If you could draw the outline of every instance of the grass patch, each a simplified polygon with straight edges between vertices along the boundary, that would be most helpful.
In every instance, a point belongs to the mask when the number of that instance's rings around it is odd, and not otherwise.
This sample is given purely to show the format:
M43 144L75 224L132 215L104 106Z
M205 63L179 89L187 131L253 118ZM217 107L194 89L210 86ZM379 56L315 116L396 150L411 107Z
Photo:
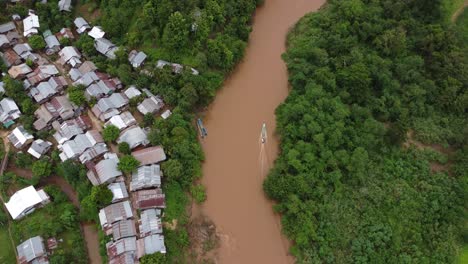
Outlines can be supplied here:
M468 245L465 245L462 249L458 261L459 264L463 264L468 263Z
M0 263L16 263L16 257L14 251L16 249L13 249L10 241L8 232L7 227L6 225L0 225L0 246L1 244L0 251Z

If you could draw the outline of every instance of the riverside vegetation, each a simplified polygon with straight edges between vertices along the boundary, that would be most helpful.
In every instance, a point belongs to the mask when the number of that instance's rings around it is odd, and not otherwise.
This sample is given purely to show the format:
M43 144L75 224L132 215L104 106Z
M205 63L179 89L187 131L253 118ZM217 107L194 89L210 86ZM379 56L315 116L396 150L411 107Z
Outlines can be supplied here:
M292 90L286 101L277 110L277 130L281 139L281 154L263 185L267 195L279 203L274 208L282 214L283 232L295 242L291 250L300 263L455 263L462 244L468 243L468 232L466 228L466 214L468 150L468 76L466 43L456 27L447 21L450 14L444 12L445 1L404 0L354 0L344 1L330 0L322 11L305 16L290 33L288 51L283 55L288 67Z

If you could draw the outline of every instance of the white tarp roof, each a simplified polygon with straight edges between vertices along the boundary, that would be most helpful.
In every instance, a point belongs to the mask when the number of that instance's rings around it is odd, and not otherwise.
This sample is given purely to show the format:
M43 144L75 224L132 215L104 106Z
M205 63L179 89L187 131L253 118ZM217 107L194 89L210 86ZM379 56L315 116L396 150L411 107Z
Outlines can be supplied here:
M98 26L94 26L89 33L87 34L91 37L95 39L99 38L103 38L105 34L105 33L102 29L102 28Z
M30 35L31 34L37 34L38 32L38 30L37 30L40 26L39 22L39 18L38 16L34 14L31 14L23 20L24 30L24 36L26 37Z
M33 186L29 186L16 192L5 205L13 219L18 219L21 214L28 209L34 206L43 202L43 200L39 194Z

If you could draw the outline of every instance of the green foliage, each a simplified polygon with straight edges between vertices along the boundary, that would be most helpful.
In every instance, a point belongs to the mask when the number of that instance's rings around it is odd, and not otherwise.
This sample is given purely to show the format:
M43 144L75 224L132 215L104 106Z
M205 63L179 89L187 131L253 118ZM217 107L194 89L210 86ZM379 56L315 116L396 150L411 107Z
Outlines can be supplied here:
M126 142L122 142L118 144L118 149L120 153L127 155L131 154L131 150L129 144Z
M205 187L202 185L192 185L190 188L190 192L194 200L198 203L203 203L206 199L207 198L206 195Z
M157 252L157 253L146 255L141 258L140 261L141 264L163 264L167 263L166 257L164 254Z
M105 127L102 134L103 134L103 139L108 142L114 142L119 137L120 133L120 132L119 128L113 125L109 125Z
M179 12L174 12L176 13L171 14L167 23L164 30L163 41L164 45L170 50L175 52L180 50L186 47L188 40L188 33L189 35L188 25L183 15Z
M155 120L155 116L151 113L148 113L143 116L143 126L146 127L150 127L154 124Z
M35 50L41 50L45 48L45 42L42 36L38 35L34 35L30 37L29 36L28 42L32 49Z
M91 196L92 200L96 203L99 208L101 208L108 205L112 202L113 195L111 191L104 185L100 185L98 186L94 186L92 187Z
M118 168L121 171L128 174L134 172L140 164L140 162L130 155L125 155L119 159Z
M31 155L23 153L24 152L20 152L16 153L15 161L15 165L20 168L28 168L30 167L32 163L32 159Z
M347 1L329 1L327 7L315 14L306 15L289 34L288 50L283 56L287 64L292 91L286 101L276 110L278 131L281 138L281 153L263 186L268 196L278 202L274 209L282 215L283 232L295 242L291 250L299 263L454 263L463 229L467 184L462 175L466 175L466 149L467 105L464 101L467 84L466 56L449 26L444 23L439 1L375 1L351 0ZM409 129L414 131L414 139L427 144L439 143L457 151L453 158L431 149L401 148ZM445 171L437 173L431 171L430 164L439 163Z
M84 86L83 88L80 84L79 86L73 86L67 89L69 100L77 106L81 106L85 104L86 103L86 99L84 95Z
M38 183L40 179L51 175L52 171L52 164L48 158L42 158L42 159L35 161L32 166L33 181Z

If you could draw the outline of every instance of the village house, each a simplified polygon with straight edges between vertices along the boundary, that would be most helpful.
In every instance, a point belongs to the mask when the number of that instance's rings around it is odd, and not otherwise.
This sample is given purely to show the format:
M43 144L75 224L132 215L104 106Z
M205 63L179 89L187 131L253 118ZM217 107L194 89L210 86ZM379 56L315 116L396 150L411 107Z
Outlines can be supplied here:
M112 193L113 194L112 203L120 202L121 201L129 197L129 195L126 188L125 183L124 181L120 181L109 184L107 187Z
M2 122L3 126L7 128L14 124L14 120L18 119L21 115L21 113L15 101L9 98L3 98L0 102L0 122Z
M166 155L162 147L158 146L153 146L155 147L151 147L139 150L132 152L132 156L133 156L139 161L141 166L149 165L158 163L163 161L166 160Z
M71 8L72 2L71 0L60 0L58 3L59 11L62 11L71 12Z
M43 104L34 112L34 116L38 119L33 123L33 127L37 130L40 131L44 129L49 127L50 123L58 117L58 114L55 116L50 113L47 109L46 105L44 104Z
M130 190L131 192L143 189L158 187L161 187L161 182L162 172L159 165L153 164L154 165L141 166L132 174L132 178L130 184Z
M17 31L10 31L6 34L6 38L7 36L9 43L10 41L10 45L14 45L18 43L18 42L21 38L21 37Z
M39 17L35 14L30 12L28 17L26 17L23 21L24 31L23 33L24 37L29 37L35 34L38 34L38 29L40 28Z
M117 140L117 143L121 144L119 143L125 142L129 144L131 150L139 146L145 146L149 144L146 133L142 128L138 126L134 126L127 129L123 131Z
M6 35L0 34L0 49L10 47L10 42L7 37Z
M117 258L121 255L124 254L131 254L135 260L137 252L136 237L134 236L135 237L130 237L124 238L114 242L108 242L106 245L107 250L107 254L110 260Z
M36 207L42 206L49 203L50 199L48 195L41 189L37 192L33 185L25 188L18 191L12 195L7 203L4 204L10 214L14 220L20 219L28 214L32 213Z
M95 83L100 80L101 80L94 71L90 71L85 73L81 73L78 69L79 78L72 84L76 86L78 85L82 85L86 87L90 86L91 84ZM71 73L70 74L71 76Z
M11 67L8 71L8 73L12 78L17 79L23 79L28 74L32 72L32 70L27 64L23 63L23 64L16 65Z
M102 38L97 38L96 40L95 38L94 45L95 49L100 53L110 59L115 59L116 57L115 52L117 51L118 47L110 41L108 39Z
M84 61L81 66L78 68L79 72L83 75L89 72L93 72L98 69L92 61Z
M19 57L20 56L23 60L32 59L35 57L32 55L32 49L28 43L19 43L14 46L13 49Z
M161 97L156 96L152 96L149 98L147 98L142 101L137 107L138 111L144 115L147 114L154 114L160 110L164 107L164 103Z
M102 121L104 122L111 118L111 117L120 113L120 110L128 104L128 100L124 94L122 93L114 93L108 97L104 98L101 98L95 105L92 109L92 111L96 117L97 117Z
M147 57L147 56L144 52L140 51L132 50L129 54L129 55L128 59L133 68L138 68L142 66Z
M137 240L137 250L138 248L137 258L141 258L145 255L152 254L159 252L163 254L167 253L166 252L166 248L164 242L164 236L159 234L154 234Z
M158 60L155 68L162 69L166 66L170 67L173 73L178 74L182 73L182 72L184 68L181 64L173 63L162 60ZM192 74L195 75L199 75L199 73L196 69L192 68L190 68Z
M59 150L63 151L59 155L62 161L70 159L76 158L82 154L86 150L94 146L99 143L103 143L104 142L100 133L96 130L90 130L85 133L77 135L73 140L69 140L58 146Z
M43 34L44 40L46 44L46 54L50 56L51 55L59 51L60 51L60 43L56 36L52 34L53 33L49 30L46 30Z
M56 131L53 136L58 144L62 144L67 141L73 139L74 136L84 133L87 130L92 126L91 120L86 116L80 116L74 119L67 120L62 123L54 122L53 126Z
M113 182L116 178L122 176L123 174L117 167L119 161L118 156L114 153L106 153L103 160L100 161L96 164L92 162L85 163L88 169L87 176L90 181L94 186L102 184L107 183Z
M18 258L19 263L22 264L32 263L37 264L42 264L49 263L47 260L47 253L44 244L43 238L39 236L35 236L25 241L17 246Z
M85 150L79 157L79 159L82 164L86 164L86 163L91 161L95 159L108 152L108 149L106 144L104 143L97 143L97 144Z
M0 94L5 94L5 86L3 81L0 81Z
M100 99L111 94L112 94L113 90L110 89L104 81L100 80L96 83L91 84L87 87L84 94L86 99L89 101L93 98Z
M47 81L50 77L58 75L59 73L58 69L54 65L50 64L45 64L47 65L42 65L38 66L35 70L27 75L27 82L26 80L24 85L26 89L37 84L43 81Z
M123 254L122 254L109 260L109 264L133 264L138 263L135 259L135 255L132 253L125 253Z
M82 34L91 29L90 25L88 23L85 19L81 17L77 17L74 21L75 26L78 34Z
M166 119L173 113L168 109L162 113L161 116L163 119Z
M11 31L15 31L16 30L16 26L15 26L14 22L6 22L8 23L1 24L0 27L0 34L5 34Z
M137 124L137 121L129 111L126 111L118 115L116 115L110 118L105 124L105 126L113 125L120 129L121 130L125 129L126 128Z
M135 209L146 210L144 209L160 208L164 208L166 207L165 200L165 195L162 190L158 188L158 189L141 190L133 192L132 194L133 200L133 206Z
M72 46L66 46L58 53L60 57L59 62L62 66L68 64L72 67L79 67L81 64L81 54L78 50L78 49Z
M124 91L124 92L127 97L127 98L132 99L132 98L140 96L142 93L136 88L137 87L133 85L131 86Z
M11 49L7 50L4 53L0 52L0 56L2 59L7 68L10 68L11 66L18 65L22 63L21 57L20 57Z
M159 209L149 209L141 211L141 216L139 222L139 226L140 238L155 234L161 234L163 233L163 229L161 217L161 210Z
M96 39L103 38L105 34L105 33L100 26L95 26L91 29L92 30L88 32L88 35L94 39Z
M131 207L129 202L127 201L122 201L124 202L115 203L108 206L100 210L99 214L99 218L101 226L104 230L111 228L114 223L119 221L128 219L133 218L133 215Z
M17 126L8 136L9 140L15 148L20 149L21 149L27 145L29 145L34 139L34 138L30 133L25 130L23 126Z
M73 106L69 100L66 96L54 96L50 101L46 103L46 107L49 112L53 115L54 115L58 114L62 120L66 120L72 118L75 114L75 110Z
M30 92L30 96L32 96L36 102L40 103L40 104L47 100L49 98L58 93L62 92L64 87L68 84L67 83L63 76L58 76L60 77L53 77L48 80L49 81L38 83L40 84L35 87L31 88Z
M29 149L28 148L28 153L38 159L43 155L49 151L52 146L52 143L41 139L36 139L38 140L33 141Z
M135 222L132 218L127 220L122 220L117 222L113 224L112 229L108 229L106 235L112 235L113 239L113 241L117 241L124 238L131 237L135 237L137 233L136 232Z

